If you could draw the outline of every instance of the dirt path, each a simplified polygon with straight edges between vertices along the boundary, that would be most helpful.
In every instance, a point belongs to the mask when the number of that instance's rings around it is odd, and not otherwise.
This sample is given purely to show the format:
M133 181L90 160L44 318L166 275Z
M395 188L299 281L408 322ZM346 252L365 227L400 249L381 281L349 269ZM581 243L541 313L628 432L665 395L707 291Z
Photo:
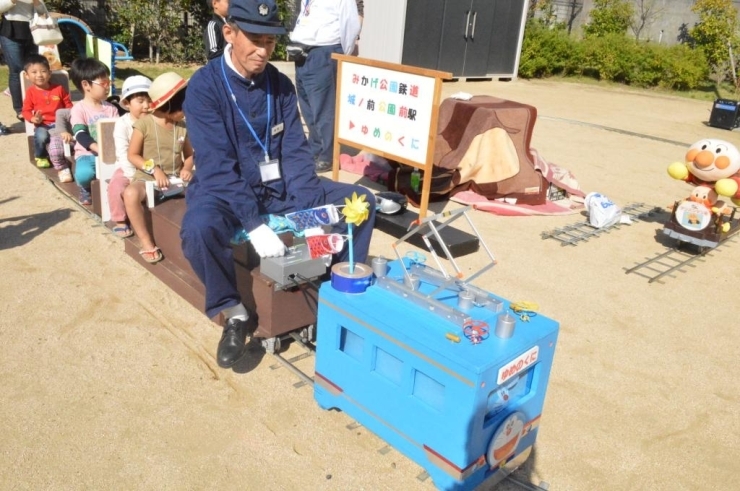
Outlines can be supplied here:
M293 387L299 380L257 349L237 372L218 369L213 356L221 331L123 253L123 244L53 188L26 161L25 135L0 136L0 271L0 340L0 391L0 489L120 489L131 490L270 489L396 490L433 489L433 483L416 479L422 469L395 451L380 455L384 442L362 428L350 430L347 415L319 410L308 387ZM540 232L583 219L579 216L504 218L482 214L473 216L500 262L478 285L511 300L536 300L544 313L562 324L535 456L528 464L529 479L549 481L552 491L731 489L740 447L740 417L734 347L740 345L735 305L740 267L740 246L734 244L661 286L623 271L661 249L654 236L661 224L642 222L573 248L540 238ZM685 144L707 136L740 143L737 133L706 127L711 103L572 84L516 81L446 84L445 95L460 91L498 96L534 105L539 113L532 144L546 159L572 169L585 191L600 191L622 205L637 201L662 206L688 194L688 187L667 177L667 163L684 158ZM392 238L377 232L370 253L387 255ZM0 107L0 121L10 122L9 100ZM464 257L463 267L474 267L478 258ZM300 362L310 371L311 360Z

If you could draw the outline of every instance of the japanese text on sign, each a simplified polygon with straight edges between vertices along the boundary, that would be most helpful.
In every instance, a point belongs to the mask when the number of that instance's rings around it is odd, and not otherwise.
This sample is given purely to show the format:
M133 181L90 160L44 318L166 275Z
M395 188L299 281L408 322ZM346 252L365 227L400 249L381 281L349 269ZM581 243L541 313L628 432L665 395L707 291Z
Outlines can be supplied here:
M435 92L435 78L345 62L343 66L339 89L340 93L338 99L339 108L338 137L362 147L373 148L389 154L398 156L423 165L426 163Z

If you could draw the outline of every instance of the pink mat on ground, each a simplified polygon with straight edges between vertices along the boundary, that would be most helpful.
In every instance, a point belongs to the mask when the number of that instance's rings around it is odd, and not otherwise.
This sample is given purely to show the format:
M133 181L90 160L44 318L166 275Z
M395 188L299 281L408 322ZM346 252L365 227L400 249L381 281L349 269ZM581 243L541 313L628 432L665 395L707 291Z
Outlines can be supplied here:
M467 205L472 205L476 209L489 212L503 216L561 215L575 214L584 209L583 199L585 195L572 173L563 167L550 163L543 159L535 149L531 148L531 152L534 157L535 168L543 175L548 182L564 191L567 198L555 201L548 200L542 205L528 205L512 203L504 199L498 200L490 200L483 196L471 191L460 192L451 197L452 201Z
M351 156L346 154L341 154L339 158L340 168L345 171L356 174L362 175L376 182L380 181L385 182L388 178L388 174L391 168L386 159L365 152L361 152L355 156Z
M568 215L577 213L584 208L582 204L575 205L571 200L549 201L542 205L509 204L504 201L494 200L490 200L472 191L465 191L455 195L451 200L452 201L467 205L471 205L477 210L488 212L503 216L521 216L544 215Z
M535 163L534 168L541 173L547 181L564 191L567 198L556 201L547 200L545 204L539 205L529 205L513 203L504 199L498 200L491 200L472 191L464 191L456 193L450 200L467 205L473 205L476 209L504 216L559 215L567 215L577 213L584 209L583 200L585 194L580 188L574 176L569 170L545 161L534 148L530 148ZM374 181L383 181L387 179L390 166L384 158L362 152L354 157L344 154L339 157L341 170L365 176Z

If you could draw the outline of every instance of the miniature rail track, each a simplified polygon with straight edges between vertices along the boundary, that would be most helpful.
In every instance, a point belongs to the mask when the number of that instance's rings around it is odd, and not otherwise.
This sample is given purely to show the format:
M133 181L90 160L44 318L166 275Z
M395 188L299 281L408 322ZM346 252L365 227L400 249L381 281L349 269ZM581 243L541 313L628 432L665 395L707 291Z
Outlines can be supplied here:
M669 248L664 252L659 253L643 262L638 264L631 268L624 268L626 274L633 273L648 279L649 283L657 282L663 284L663 278L668 277L675 278L675 273L684 273L688 267L695 267L695 263L704 261L706 257L710 257L714 252L719 251L731 242L735 240L735 236L722 242L716 248L709 248L697 247L680 241L676 246Z
M608 227L598 228L592 226L585 221L541 233L541 238L546 239L550 238L561 242L561 246L570 245L577 245L581 242L585 242L590 239L619 228L627 224L617 223ZM658 207L652 207L643 203L634 203L627 206L622 209L622 214L630 217L634 223L643 220L647 218L662 213L666 211Z
M314 381L313 377L305 373L294 365L295 363L304 359L315 356L315 347L311 340L312 334L309 328L305 328L299 333L292 331L280 337L271 338L267 340L263 340L263 346L268 354L272 355L279 363L270 367L273 370L284 367L302 380L293 384L294 388L300 388L304 386L313 386ZM290 339L305 351L304 352L292 358L288 359L284 358L280 353L282 345L281 339Z

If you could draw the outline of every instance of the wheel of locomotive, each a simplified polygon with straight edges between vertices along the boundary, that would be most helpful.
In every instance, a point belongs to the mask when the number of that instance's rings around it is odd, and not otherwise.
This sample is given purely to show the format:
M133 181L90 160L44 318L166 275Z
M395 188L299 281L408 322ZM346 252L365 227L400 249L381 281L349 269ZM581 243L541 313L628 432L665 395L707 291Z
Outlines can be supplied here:
M281 345L280 339L276 337L271 337L273 338L268 338L262 339L261 343L263 347L268 353L273 354L279 352Z
M307 343L315 341L315 330L314 325L309 325L300 330L299 335L302 341Z
M274 349L273 353L279 353L281 349L282 345L281 339L279 337L275 337L274 340Z

